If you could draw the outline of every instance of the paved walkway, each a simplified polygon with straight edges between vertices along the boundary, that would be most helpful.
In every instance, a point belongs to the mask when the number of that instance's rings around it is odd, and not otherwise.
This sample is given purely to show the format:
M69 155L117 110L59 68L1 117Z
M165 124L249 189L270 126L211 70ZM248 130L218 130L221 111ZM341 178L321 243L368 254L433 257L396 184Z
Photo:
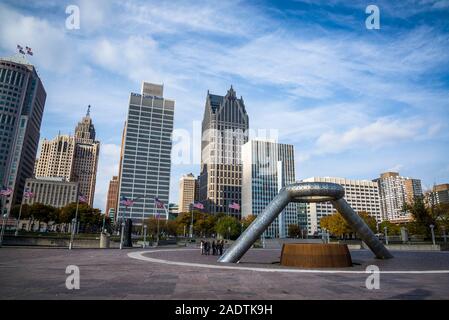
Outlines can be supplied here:
M286 268L279 265L280 252L276 250L251 250L238 265L225 265L256 269L265 268L279 270L275 272L264 272L249 270L198 267L193 264L206 264L221 267L214 256L201 256L198 250L181 249L173 251L162 248L155 252L139 254L143 249L116 250L80 249L70 251L63 249L11 248L0 248L0 295L2 299L237 299L449 299L449 273L431 274L389 273L380 275L380 290L366 290L365 282L368 275L364 273L298 273L284 272ZM363 271L367 265L375 264L383 271L440 271L449 269L449 252L393 252L396 258L384 261L374 259L368 250L351 251L354 264L352 268L341 269L349 271ZM68 290L65 286L66 277L65 270L68 265L77 265L80 269L80 290ZM151 258L151 261L139 260L128 255ZM184 265L167 264L166 262L180 262Z

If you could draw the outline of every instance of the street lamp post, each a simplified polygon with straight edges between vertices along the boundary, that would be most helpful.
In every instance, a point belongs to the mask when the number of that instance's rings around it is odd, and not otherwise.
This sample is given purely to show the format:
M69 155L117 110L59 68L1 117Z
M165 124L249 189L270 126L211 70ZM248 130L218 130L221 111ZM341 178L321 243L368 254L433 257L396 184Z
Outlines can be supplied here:
M388 229L385 225L384 229L385 237L385 241L387 245L389 244L388 237Z
M75 217L72 221L72 230L71 237L69 245L69 250L71 250L73 246L73 245L75 230L77 226L77 222L79 206L79 185L78 183L77 194L77 201L76 208Z
M124 232L124 227L125 225L124 220L125 214L127 207L125 204L125 209L123 211L121 222L121 233L120 248L119 246L120 250L123 248Z
M106 213L104 213L103 218L102 228L101 232L104 232L105 230L105 221Z
M143 226L144 232L143 237L144 235L143 242L143 248L147 247L146 246L146 239L147 229L147 225L145 225Z
M18 235L20 221L22 212L23 202L23 200L20 205L19 213L17 221L15 233L15 237L19 236Z
M160 214L157 214L157 231L156 242L156 246L160 245L159 244L159 222Z
M262 246L265 250L265 232L263 232L262 237Z
M429 226L431 230L432 240L432 242L434 246L436 245L435 238L434 227L436 227L432 224Z
M6 213L4 214L2 214L3 221L2 222L2 227L0 235L0 247L2 247L3 239L4 235L4 231L6 227L6 221L8 218L8 214Z
M444 226L442 227L443 235L444 243L447 243L447 239L445 227Z
M190 205L191 217L190 232L190 238L193 238L193 223L194 219L193 216L193 212L192 205Z

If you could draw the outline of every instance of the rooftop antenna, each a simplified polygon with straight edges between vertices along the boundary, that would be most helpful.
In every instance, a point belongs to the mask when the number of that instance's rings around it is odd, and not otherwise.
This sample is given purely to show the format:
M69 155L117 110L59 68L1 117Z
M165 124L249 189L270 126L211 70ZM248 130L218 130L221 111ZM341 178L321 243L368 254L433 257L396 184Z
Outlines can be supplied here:
M88 105L88 107L86 115L87 117L90 116L90 111L91 105Z

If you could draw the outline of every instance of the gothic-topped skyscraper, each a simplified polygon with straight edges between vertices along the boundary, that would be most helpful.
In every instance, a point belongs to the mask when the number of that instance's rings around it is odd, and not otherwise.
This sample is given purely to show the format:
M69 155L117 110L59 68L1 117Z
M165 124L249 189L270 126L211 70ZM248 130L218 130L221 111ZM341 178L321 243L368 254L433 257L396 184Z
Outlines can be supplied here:
M94 197L99 154L100 142L95 140L95 129L90 116L90 105L88 108L86 115L78 124L75 130L75 141L76 145L74 166L73 170L74 180L79 182L79 192L88 198L88 203L92 206Z
M207 93L205 108L202 126L201 164L200 185L200 201L205 204L209 212L214 214L222 212L235 215L240 216L239 210L229 208L229 205L236 203L241 206L241 189L242 177L241 146L248 141L247 131L249 127L249 121L242 96L238 99L232 85L226 95L222 96Z
M76 127L74 136L64 135L58 135L54 140L43 140L40 155L36 162L35 175L40 178L64 178L66 181L79 182L79 193L86 197L89 205L93 205L99 154L100 143L95 140L95 129L90 116L90 105L89 107L86 116L80 121Z
M88 109L86 115L78 124L76 127L75 132L75 138L79 141L85 141L89 143L95 140L95 135L96 135L94 126L92 122L92 120L90 116L90 110L91 106L89 104Z

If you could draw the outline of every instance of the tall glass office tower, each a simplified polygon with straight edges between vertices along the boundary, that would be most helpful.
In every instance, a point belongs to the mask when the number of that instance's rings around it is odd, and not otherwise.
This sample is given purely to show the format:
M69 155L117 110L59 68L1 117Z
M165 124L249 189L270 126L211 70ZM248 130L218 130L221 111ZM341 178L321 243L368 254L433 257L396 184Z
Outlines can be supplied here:
M132 218L134 223L139 224L146 218L159 214L161 219L168 218L164 209L155 207L155 196L168 207L170 179L173 122L174 116L174 100L163 99L163 86L143 82L141 94L131 92L128 115L124 135L124 140L122 152L119 197L134 200L134 204L127 208L119 203L117 218Z
M0 180L1 184L13 189L13 195L6 200L3 207L9 210L11 206L22 201L25 180L32 177L40 135L40 129L46 98L46 93L40 78L35 69L22 55L19 54L11 58L0 59Z
M283 144L270 140L256 139L258 140L251 140L242 146L242 162L243 166L242 181L242 216L256 215L260 214L279 192L284 187L295 182L294 149L293 145ZM293 224L298 225L297 203L290 203L275 220L264 233L264 236L270 238L284 238L288 236L288 225Z
M238 98L232 86L224 97L207 92L206 102L202 126L201 163L201 171L199 179L199 201L204 204L208 212L213 214L220 213L225 213L239 217L240 211L232 209L228 206L234 203L241 205L241 187L242 183L241 146L248 141L248 135L249 121L244 102L242 97Z

